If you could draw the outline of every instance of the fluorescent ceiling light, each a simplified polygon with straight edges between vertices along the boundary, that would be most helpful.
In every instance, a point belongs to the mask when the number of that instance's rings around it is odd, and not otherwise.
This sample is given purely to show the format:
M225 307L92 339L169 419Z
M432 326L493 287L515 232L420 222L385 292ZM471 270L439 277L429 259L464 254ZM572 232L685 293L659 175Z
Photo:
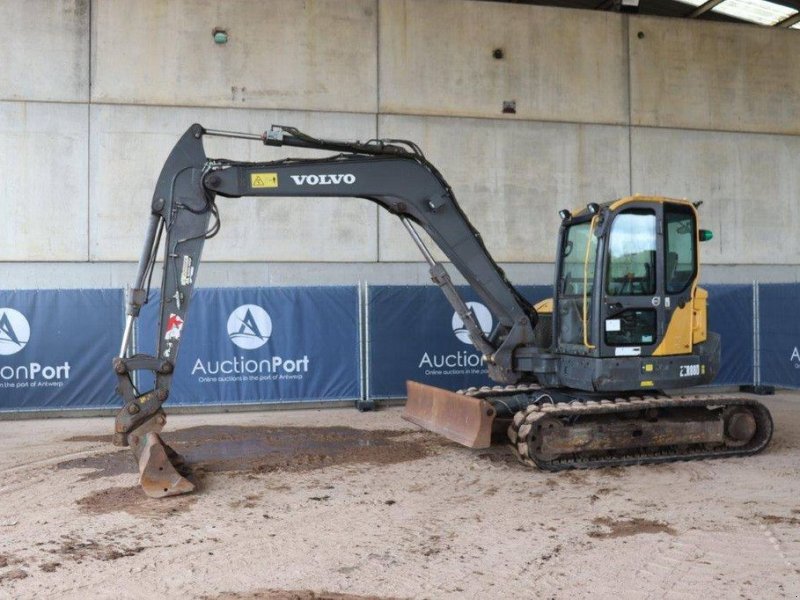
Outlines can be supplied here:
M725 14L739 19L764 25L774 25L787 18L797 14L796 10L765 0L726 0L710 10ZM698 7L706 3L706 0L677 0L680 2L691 6ZM800 29L800 23L791 27L795 29Z
M711 10L744 20L764 25L773 25L799 12L792 9L775 3L764 0L726 0Z

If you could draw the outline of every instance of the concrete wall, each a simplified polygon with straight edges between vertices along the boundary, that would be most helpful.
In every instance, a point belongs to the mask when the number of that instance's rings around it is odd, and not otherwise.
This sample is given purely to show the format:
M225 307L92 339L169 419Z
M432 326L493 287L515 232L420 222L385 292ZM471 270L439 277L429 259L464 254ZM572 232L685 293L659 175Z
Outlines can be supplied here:
M88 102L89 95L90 0L26 0L22 2L14 0L1 0L0 5L0 22L4 28L0 38L0 55L3 65L0 69L0 100L15 100L77 102Z
M631 121L633 125L745 132L764 132L800 135L800 63L790 58L798 52L800 34L797 30L683 20L637 17L630 20L629 33L630 57Z
M341 139L350 137L375 138L375 118L369 114L171 107L153 107L122 105L93 105L91 113L91 169L89 225L91 261L136 261L140 255L154 181L174 143L190 124L197 122L220 129L238 131L258 131L271 122L290 123L305 131L314 131L317 135ZM220 199L223 228L206 246L205 257L212 261L375 261L377 257L377 205L350 198L308 199L304 198L254 199ZM203 140L208 155L240 158L244 160L273 160L286 156L281 150L246 141L210 137ZM120 223L142 223L134 228L115 226ZM292 156L309 155L308 151L292 151Z
M10 26L0 38L0 166L0 287L81 287L125 285L131 279L140 250L153 184L170 147L193 121L214 128L260 132L272 123L293 125L317 135L342 138L401 137L416 141L446 177L491 251L518 283L547 283L551 279L558 211L637 192L703 199L702 217L716 238L704 247L706 281L798 280L800 269L800 98L800 31L463 0L173 0L0 0L0 18ZM428 279L415 249L394 217L355 199L220 200L223 231L209 243L199 278L200 285L351 283L419 283ZM208 140L208 154L248 160L273 159L287 154L249 142ZM211 33L216 26L228 30L228 44L215 45ZM514 101L517 113L503 113L503 103Z
M559 222L557 211L561 208L571 209L596 197L613 198L628 194L629 185L628 136L627 127L618 126L459 118L382 115L379 120L380 136L412 138L423 148L428 158L451 182L459 202L497 260L505 262L551 262L554 253ZM418 251L398 219L385 211L379 213L380 259L386 261L416 261Z
M377 7L374 0L225 0L201 2L194 0L95 0L92 4L92 101L125 104L279 108L330 111L376 112L377 26ZM212 29L223 26L230 34L226 45L213 44Z
M565 11L557 8L461 1L388 0L380 4L380 110L387 113L465 116L496 118L502 116L503 101L516 101L516 115L509 118L622 124L628 121L627 83L626 47L624 43L625 21L617 15L592 11ZM494 50L502 51L503 59L494 58Z

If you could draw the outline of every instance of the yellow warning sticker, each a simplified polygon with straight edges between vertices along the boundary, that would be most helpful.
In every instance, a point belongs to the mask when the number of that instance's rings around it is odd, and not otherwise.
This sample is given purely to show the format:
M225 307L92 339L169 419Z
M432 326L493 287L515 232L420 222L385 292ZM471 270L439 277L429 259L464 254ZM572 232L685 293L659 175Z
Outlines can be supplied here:
M251 173L250 176L251 184L251 188L255 189L258 188L278 188L278 178L277 173Z
M643 387L652 387L654 386L654 382L650 380L643 380L645 381L641 381L640 386Z

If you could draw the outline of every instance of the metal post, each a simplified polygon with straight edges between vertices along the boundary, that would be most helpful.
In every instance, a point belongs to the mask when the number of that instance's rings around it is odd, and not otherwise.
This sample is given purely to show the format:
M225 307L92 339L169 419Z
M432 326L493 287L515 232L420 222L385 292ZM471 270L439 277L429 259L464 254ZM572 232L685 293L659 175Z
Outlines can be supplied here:
M753 281L753 343L754 361L753 359L754 373L754 386L761 386L761 380L760 347L760 289L758 281Z
M360 412L372 410L376 407L374 401L369 398L367 386L367 372L366 359L368 352L365 347L364 341L365 329L365 294L362 294L362 282L358 283L358 318L359 346L360 380L360 398L356 400L356 407ZM368 329L366 329L366 334L368 337Z
M364 365L365 377L365 398L369 401L373 401L371 394L370 361L370 351L371 345L369 319L369 286L368 282L365 282L364 291L364 307L365 337L364 352L365 360Z

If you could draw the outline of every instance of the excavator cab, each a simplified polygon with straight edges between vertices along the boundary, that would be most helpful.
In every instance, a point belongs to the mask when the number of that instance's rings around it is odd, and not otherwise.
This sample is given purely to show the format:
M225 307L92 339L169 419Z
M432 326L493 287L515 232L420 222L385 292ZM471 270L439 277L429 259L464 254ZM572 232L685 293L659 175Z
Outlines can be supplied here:
M643 388L665 389L710 383L719 369L719 337L707 331L706 292L698 287L698 242L710 238L710 232L698 229L696 207L688 201L655 197L633 196L602 205L592 204L574 215L563 210L559 236L552 320L553 344L551 351L559 357L559 380L563 385L589 391L628 390Z

